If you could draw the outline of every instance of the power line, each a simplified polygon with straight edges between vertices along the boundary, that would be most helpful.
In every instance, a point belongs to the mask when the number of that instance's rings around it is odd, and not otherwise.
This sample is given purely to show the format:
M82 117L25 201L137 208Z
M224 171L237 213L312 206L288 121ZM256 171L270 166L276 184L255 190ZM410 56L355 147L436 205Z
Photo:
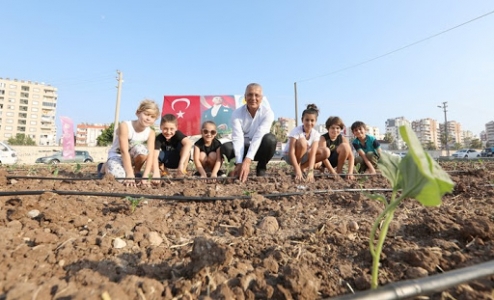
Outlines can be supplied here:
M337 73L353 68L366 64L379 59L397 52L410 47L431 39L463 26L478 20L494 13L494 10L487 13L455 26L417 41L383 54L356 64L352 65L324 74L304 79L297 81L298 82L303 82L308 81L319 78L328 76Z

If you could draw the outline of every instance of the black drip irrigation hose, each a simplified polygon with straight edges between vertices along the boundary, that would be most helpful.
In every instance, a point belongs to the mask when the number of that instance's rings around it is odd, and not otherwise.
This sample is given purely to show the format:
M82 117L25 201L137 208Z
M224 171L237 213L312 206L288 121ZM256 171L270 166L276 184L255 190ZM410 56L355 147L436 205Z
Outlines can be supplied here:
M10 179L25 179L48 180L75 181L98 180L102 180L105 176L81 177L49 177L39 176L17 175L9 175L5 177L9 180ZM236 177L228 177L204 178L196 176L190 177L186 176L178 178L172 177L150 178L142 178L137 177L136 180L148 180L171 181L194 180L221 180L233 180L238 178ZM314 177L317 178L333 178L337 176L344 178L346 178L347 174L327 174L324 173L320 174L315 174ZM353 174L354 177L371 177L375 176L382 177L383 175L379 173L375 174ZM472 171L465 171L457 170L455 171L445 171L449 174L455 174L472 173ZM263 178L273 178L278 177L274 175L272 176L263 176ZM133 178L115 178L115 180L122 180L131 179ZM295 174L289 174L293 177Z
M139 198L143 198L155 200L193 201L200 201L202 202L224 200L233 200L238 199L249 200L253 197L249 195L238 195L214 197L191 196L173 195L168 196L164 195L140 194L118 193L93 192L83 191L71 191L49 190L32 190L28 191L0 192L0 197L5 196L15 196L38 195L46 193L54 193L60 195L96 196L101 197L114 197L123 198L128 197ZM319 190L282 193L262 194L260 195L266 198L274 198L294 196L298 196L308 194L321 194L335 192L360 192L364 191L387 192L391 192L393 189L339 189L337 190Z
M389 284L374 290L369 290L352 294L331 298L326 298L326 300L377 300L375 299L384 300L407 299L414 297L421 296L443 291L449 288L485 277L494 275L494 260L464 268L459 269L418 279L402 281Z

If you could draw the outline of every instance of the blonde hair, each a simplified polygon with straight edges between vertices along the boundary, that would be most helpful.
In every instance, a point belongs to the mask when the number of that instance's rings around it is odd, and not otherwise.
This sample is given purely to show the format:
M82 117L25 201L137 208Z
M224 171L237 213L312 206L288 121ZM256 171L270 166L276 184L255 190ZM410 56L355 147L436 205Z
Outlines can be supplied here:
M139 106L136 112L136 114L138 114L145 111L152 111L155 117L157 118L159 115L160 114L158 105L155 101L147 99L146 99L142 101L141 101Z

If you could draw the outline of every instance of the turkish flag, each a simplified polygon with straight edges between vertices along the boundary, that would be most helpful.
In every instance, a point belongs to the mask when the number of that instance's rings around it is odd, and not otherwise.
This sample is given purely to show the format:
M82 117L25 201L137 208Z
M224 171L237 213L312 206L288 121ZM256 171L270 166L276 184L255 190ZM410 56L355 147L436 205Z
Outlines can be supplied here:
M168 114L172 114L177 117L178 125L178 129L186 135L195 135L200 134L201 124L201 109L200 96L164 96L164 100L162 110L162 115Z

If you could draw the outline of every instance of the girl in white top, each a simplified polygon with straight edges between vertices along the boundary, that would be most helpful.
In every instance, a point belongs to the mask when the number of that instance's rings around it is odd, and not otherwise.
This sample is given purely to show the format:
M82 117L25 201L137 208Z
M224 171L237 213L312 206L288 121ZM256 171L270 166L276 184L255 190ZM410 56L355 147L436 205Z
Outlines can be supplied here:
M140 104L136 112L137 120L127 121L121 122L116 131L114 140L108 154L108 159L106 163L102 168L102 173L109 173L118 178L123 178L122 183L127 186L136 186L135 175L139 172L146 161L151 159L154 152L155 132L150 127L155 121L159 115L159 109L157 104L151 100L143 100ZM152 172L152 163L147 163L144 170L142 177L147 178ZM147 184L149 180L142 180L141 184Z
M313 171L315 163L320 162L328 158L330 153L328 147L319 147L320 134L313 128L316 124L319 110L315 104L309 104L302 114L302 125L296 127L288 134L288 141L283 152L285 161L294 167L295 175L295 181L299 182L303 180L307 182L314 182L314 176ZM308 171L305 179L302 172L306 170Z

